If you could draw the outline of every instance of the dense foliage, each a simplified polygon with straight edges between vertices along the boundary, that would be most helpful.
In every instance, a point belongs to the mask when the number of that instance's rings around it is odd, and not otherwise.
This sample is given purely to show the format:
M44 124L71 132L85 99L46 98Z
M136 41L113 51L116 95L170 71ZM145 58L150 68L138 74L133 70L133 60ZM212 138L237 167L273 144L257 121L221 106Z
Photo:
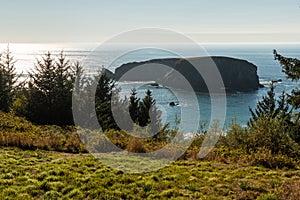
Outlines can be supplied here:
M156 103L152 96L152 92L148 89L146 92L146 96L141 100L135 96L137 95L135 89L133 89L130 97L129 112L133 122L142 127L148 126L149 124L149 131L154 134L159 132L158 131L160 130L161 126L161 120L160 122L161 113L156 106Z
M30 79L28 85L28 96L27 111L26 115L28 119L36 123L41 124L72 125L73 123L72 108L72 100L73 84L76 77L75 71L69 61L67 60L62 52L54 59L49 51L47 54L42 57L42 60L38 60L33 71L30 74Z

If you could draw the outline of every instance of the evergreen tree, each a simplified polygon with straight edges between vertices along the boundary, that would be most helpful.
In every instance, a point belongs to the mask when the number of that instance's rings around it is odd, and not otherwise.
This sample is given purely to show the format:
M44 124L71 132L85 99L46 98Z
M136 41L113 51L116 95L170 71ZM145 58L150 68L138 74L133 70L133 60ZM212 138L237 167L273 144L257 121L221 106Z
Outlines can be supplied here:
M146 91L146 95L139 104L139 110L138 119L139 125L143 127L149 125L150 125L150 129L151 133L157 133L159 130L161 125L160 116L161 118L161 113L157 108L155 105L156 103L157 102L153 99L151 91L149 89Z
M74 89L76 94L79 94L80 90L81 92L87 82L86 77L84 77L84 70L80 63L80 62L77 61L77 63L76 61L73 67L73 71L74 69L75 74Z
M63 52L61 52L57 58L56 65L55 75L56 75L54 80L55 82L54 95L54 110L60 111L54 114L54 119L57 119L56 120L55 124L68 125L73 124L72 105L72 99L73 85L75 81L76 73L74 70L73 66L71 65L69 60L67 60Z
M116 88L116 85L115 80L109 78L104 74L106 73L99 73L98 78L95 78L99 80L96 87L95 102L96 112L99 123L103 131L111 129L118 129L118 127L114 119L112 111L112 104L116 104L120 102L113 102L118 100L112 99L113 95L115 95L115 96L119 93L119 89Z
M12 105L16 91L18 87L17 84L19 76L16 74L15 61L8 47L1 55L0 53L0 111L9 112L10 108Z
M43 56L42 60L38 60L33 71L29 73L30 77L29 86L28 109L27 107L28 114L28 118L32 121L39 124L73 125L72 106L72 98L73 84L75 80L75 73L69 61L65 57L64 53L62 52L58 55L56 59L52 57L51 53L49 52Z
M249 125L253 125L253 122L259 119L267 120L274 119L278 120L279 126L284 127L285 133L291 138L298 143L300 143L300 120L299 122L300 114L299 110L300 106L300 92L299 88L295 88L290 94L282 93L278 100L276 100L274 90L274 83L272 82L270 90L266 96L259 102L258 101L257 107L254 112L251 108L250 110L252 117ZM275 60L279 60L279 61L283 68L283 72L286 74L287 78L297 82L300 78L300 62L298 59L290 58L286 58L277 53L275 49L274 51Z
M275 61L276 60L278 60L279 61L283 68L283 72L286 74L287 78L292 80L293 81L298 82L300 78L300 60L295 58L288 58L281 56L283 55L278 54L276 50L274 50ZM299 88L295 88L289 96L288 94L288 103L295 109L299 109L300 107L300 90ZM297 116L299 121L300 114L299 116L299 111Z
M285 94L284 92L280 95L279 100L276 100L274 89L275 89L274 83L273 80L270 86L270 89L267 94L267 96L264 96L262 100L258 102L256 107L254 111L253 109L249 107L250 112L252 117L252 119L250 119L249 125L252 125L254 121L258 120L259 118L264 117L267 119L273 119L278 118L283 119L284 122L288 124L290 119L289 115L291 111L291 109L289 109L289 105L286 102Z
M290 119L291 122L288 128L290 133L292 137L296 142L300 143L300 110L299 112L300 106L300 91L299 87L297 87L290 93L292 94L287 94L286 102L290 105L293 111L290 115L291 121ZM274 50L274 54L275 60L279 61L283 69L282 70L286 75L287 78L290 79L295 82L298 82L300 78L300 60L295 58L287 58L279 54L278 54L276 50Z
M129 107L129 112L132 120L135 124L136 122L138 123L139 107L140 98L136 97L137 93L135 88L131 90L131 93Z
M146 92L146 96L144 97L140 103L139 108L140 106L139 113L139 117L138 115L139 121L139 125L143 127L148 125L151 121L150 122L150 117L149 112L151 107L155 105L155 101L152 97L152 94L150 90L148 89Z
M91 119L95 117L96 117L94 113L95 108L95 104L92 103L95 101L95 89L97 86L95 79L97 77L91 78L92 77L87 77L84 75L84 71L79 62L76 62L74 66L74 70L76 75L76 80L75 78L73 97L72 95L73 105L72 109L76 117L76 125L77 125L83 128L97 129L98 125L98 123Z

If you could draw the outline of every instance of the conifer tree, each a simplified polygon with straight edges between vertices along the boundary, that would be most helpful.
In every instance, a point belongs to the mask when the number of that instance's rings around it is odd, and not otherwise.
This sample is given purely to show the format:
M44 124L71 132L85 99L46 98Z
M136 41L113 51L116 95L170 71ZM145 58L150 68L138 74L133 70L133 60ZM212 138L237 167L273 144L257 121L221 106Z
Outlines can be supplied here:
M259 102L258 101L257 107L254 112L251 108L250 110L252 117L250 121L249 125L253 125L253 122L263 117L264 120L277 119L279 124L277 124L285 129L286 134L296 142L300 144L300 114L299 110L300 106L300 91L298 87L293 90L290 95L283 92L277 101L274 91L274 83L272 82L270 90L267 95ZM297 82L300 78L300 60L292 58L286 58L278 54L276 50L274 51L275 60L279 60L279 61L283 68L283 72L286 74L287 78L293 81Z
M112 104L117 104L117 102L112 102L115 100L111 98L114 96L112 95L116 95L119 93L119 89L116 86L115 80L109 78L104 74L106 73L99 73L98 78L94 79L99 80L96 87L95 102L96 112L99 123L103 131L111 129L118 129L118 127L114 119L112 111Z
M75 73L70 63L66 58L62 51L55 59L49 51L42 58L42 60L37 60L33 71L29 73L30 77L29 85L28 109L27 107L28 114L28 118L32 121L39 124L73 125L72 106L72 98L73 84L75 80Z
M281 56L283 55L278 54L276 50L274 50L275 61L276 60L278 60L282 66L283 68L283 70L282 70L286 75L287 78L290 79L295 82L298 82L300 78L300 60L295 58L288 58ZM292 93L288 95L288 103L295 109L299 109L300 107L300 90L299 88L295 88L292 92ZM299 120L300 115L298 111L297 119L298 118L297 120Z
M274 83L273 80L270 86L270 89L267 94L267 96L264 96L261 101L258 102L256 107L254 111L252 108L249 108L252 118L253 119L250 119L249 125L252 125L254 121L258 120L259 118L264 116L267 119L272 119L279 118L283 120L284 122L288 124L290 119L289 115L291 111L288 104L286 102L285 93L283 92L280 96L278 100L276 100L274 89L275 89Z
M291 106L292 110L290 117L291 118L289 126L288 126L290 134L295 141L299 143L300 143L300 92L300 88L296 87L291 93L292 94L287 94L286 102ZM295 58L287 58L279 54L278 54L276 50L274 50L274 54L275 60L279 61L282 67L282 71L285 73L287 78L290 79L295 82L298 82L300 78L300 60Z
M20 76L16 74L15 62L16 62L9 49L9 47L7 47L7 48L4 52L0 54L0 111L8 112L9 111L14 99L15 94L18 87L17 83Z
M146 96L140 101L139 108L138 121L140 126L144 127L145 126L150 125L150 131L153 133L157 133L159 130L161 125L160 116L161 118L161 113L157 108L155 104L156 104L156 102L153 98L152 96L152 92L148 89L146 92Z
M147 125L151 122L149 112L151 107L155 105L155 101L152 97L152 94L150 90L148 89L146 92L146 96L144 97L140 103L139 108L140 106L139 117L138 115L139 121L139 125L143 127Z
M131 93L129 107L129 112L132 120L135 124L136 122L138 123L139 107L140 98L136 97L137 93L135 88L131 90Z

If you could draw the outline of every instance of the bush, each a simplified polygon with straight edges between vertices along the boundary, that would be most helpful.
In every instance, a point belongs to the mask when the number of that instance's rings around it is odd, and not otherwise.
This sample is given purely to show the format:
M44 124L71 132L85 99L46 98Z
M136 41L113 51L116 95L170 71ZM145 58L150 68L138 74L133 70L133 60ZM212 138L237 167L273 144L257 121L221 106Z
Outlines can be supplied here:
M253 124L249 129L246 134L244 144L247 150L257 152L259 149L264 148L270 151L273 155L278 154L284 155L292 157L298 157L300 148L298 144L292 139L286 131L286 127L282 124L280 119L272 119L266 118L263 116L256 120Z
M0 146L11 147L17 147L28 150L40 149L47 150L52 150L73 153L86 152L85 148L81 142L74 127L68 128L70 127L63 128L56 126L38 126L34 125L26 120L26 119L21 117L17 117L12 114L0 113Z
M226 136L225 139L225 145L229 147L231 149L245 149L247 146L247 130L241 127L241 126L234 123L233 123L228 131Z
M254 153L249 156L249 160L251 165L261 166L272 169L277 169L277 168L281 169L283 168L294 169L297 167L297 163L291 158L288 157L288 156L277 154L279 155L273 155L271 151L267 149L261 148L263 149L259 149L256 153Z
M133 137L129 140L126 150L127 150L127 151L135 153L146 153L146 150L143 144L140 140L139 138Z

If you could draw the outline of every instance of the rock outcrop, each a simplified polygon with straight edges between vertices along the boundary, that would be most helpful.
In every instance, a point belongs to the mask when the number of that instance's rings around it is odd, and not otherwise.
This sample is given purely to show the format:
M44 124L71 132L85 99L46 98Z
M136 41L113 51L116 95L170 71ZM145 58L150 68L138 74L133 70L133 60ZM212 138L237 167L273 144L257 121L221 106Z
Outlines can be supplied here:
M116 80L127 81L154 81L159 84L169 87L184 89L188 88L183 83L187 80L192 88L196 91L201 92L208 92L207 84L209 81L210 89L214 87L213 90L218 91L220 84L216 83L214 86L215 81L218 77L212 69L215 68L213 62L214 62L218 69L222 78L226 90L234 92L238 91L240 92L244 92L256 90L261 87L257 73L257 67L253 64L245 60L227 57L197 57L193 58L184 59L176 58L156 59L142 62L136 62L124 64L116 69L114 76ZM201 76L207 76L204 78ZM200 71L204 73L199 73Z

